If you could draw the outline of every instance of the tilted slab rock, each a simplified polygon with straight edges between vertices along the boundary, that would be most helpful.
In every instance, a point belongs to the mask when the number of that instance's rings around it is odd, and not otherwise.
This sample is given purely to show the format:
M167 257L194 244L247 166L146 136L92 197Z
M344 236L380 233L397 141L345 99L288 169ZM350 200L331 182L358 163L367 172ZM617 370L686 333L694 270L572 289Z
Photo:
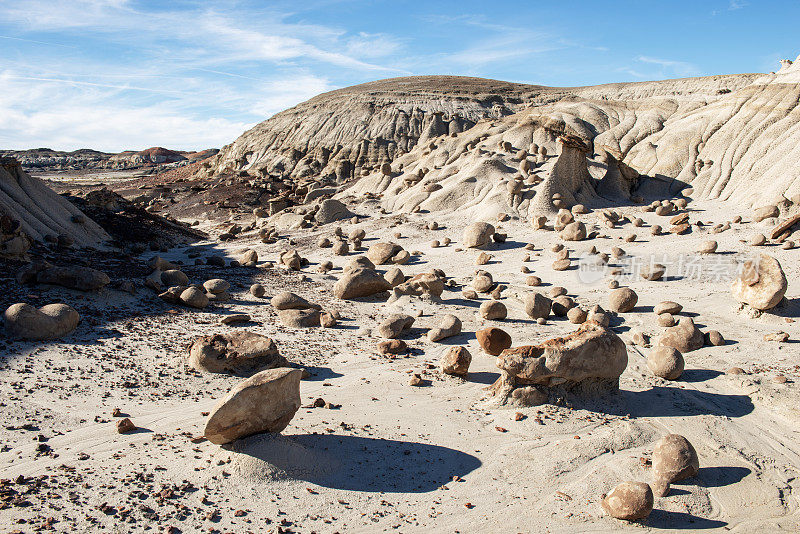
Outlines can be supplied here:
M280 432L285 429L301 405L300 390L299 386L302 375L302 369L278 368L260 372L234 386L224 398L220 400L208 416L204 432L204 436L212 443L221 445L251 435L264 432Z

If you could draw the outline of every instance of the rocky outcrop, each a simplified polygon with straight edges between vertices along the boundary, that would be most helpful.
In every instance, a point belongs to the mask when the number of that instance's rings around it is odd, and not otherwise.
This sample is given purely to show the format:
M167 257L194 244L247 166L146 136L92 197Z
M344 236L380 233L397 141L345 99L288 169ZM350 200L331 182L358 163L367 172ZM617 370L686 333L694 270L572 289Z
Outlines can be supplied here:
M109 235L93 221L84 215L78 208L46 186L41 180L32 177L23 171L18 161L12 158L0 158L0 217L7 217L13 226L17 224L23 233L31 239L38 241L50 241L65 245L96 246L110 239Z
M619 382L619 377L627 366L628 357L624 342L610 330L593 321L587 321L576 331L564 337L551 339L538 345L522 346L504 350L497 359L496 364L501 371L501 376L493 386L492 391L504 403L513 401L518 397L515 388L528 388L533 392L545 393L541 396L542 402L546 397L546 388L561 387L565 389L573 389L590 384L598 384L603 389L617 389Z

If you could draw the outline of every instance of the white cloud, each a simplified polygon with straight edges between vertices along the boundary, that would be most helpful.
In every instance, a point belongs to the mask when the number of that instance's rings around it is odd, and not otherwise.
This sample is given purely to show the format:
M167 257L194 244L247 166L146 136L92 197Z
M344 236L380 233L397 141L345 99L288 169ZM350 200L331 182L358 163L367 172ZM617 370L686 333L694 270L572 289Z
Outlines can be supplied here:
M0 72L0 144L1 148L43 146L61 149L88 147L114 151L158 144L175 148L198 148L228 144L251 125L279 111L335 87L324 73L333 72L340 77L408 74L403 70L374 63L400 50L402 42L381 33L350 33L338 28L290 21L285 13L216 4L214 9L197 8L142 11L126 0L82 0L67 2L33 0L19 4L2 5L0 25L13 29L7 40L70 47L68 52L51 53L47 48L35 58L22 54L5 57ZM108 53L88 49L99 43L114 50Z
M657 58L641 55L636 58L636 60L643 63L661 66L660 75L674 75L686 77L699 76L701 73L701 69L692 63L666 59Z

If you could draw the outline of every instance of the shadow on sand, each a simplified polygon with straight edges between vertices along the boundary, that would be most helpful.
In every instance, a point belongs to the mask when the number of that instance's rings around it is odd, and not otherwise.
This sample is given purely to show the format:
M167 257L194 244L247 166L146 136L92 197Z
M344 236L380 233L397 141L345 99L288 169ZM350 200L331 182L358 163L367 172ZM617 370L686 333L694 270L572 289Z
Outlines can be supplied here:
M296 435L262 434L236 441L225 447L241 455L237 460L242 475L256 478L297 479L330 488L355 491L423 493L433 491L452 480L453 476L464 476L481 466L481 462L474 456L446 447L414 442L335 434L300 434Z

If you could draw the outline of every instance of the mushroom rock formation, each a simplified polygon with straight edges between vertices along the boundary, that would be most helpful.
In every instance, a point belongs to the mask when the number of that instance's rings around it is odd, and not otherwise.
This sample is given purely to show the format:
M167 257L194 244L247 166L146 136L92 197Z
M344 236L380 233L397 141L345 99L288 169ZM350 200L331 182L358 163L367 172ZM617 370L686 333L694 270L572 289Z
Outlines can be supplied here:
M639 173L621 161L622 157L618 151L610 147L602 147L596 149L600 157L600 161L606 166L606 172L596 185L597 193L603 198L616 200L630 200L631 194L638 184Z
M18 223L22 232L35 241L42 241L47 236L63 236L78 246L95 246L112 238L101 227L82 213L78 208L46 186L44 182L25 173L17 159L2 157L0 161L0 216L5 216Z
M619 377L627 366L628 358L625 343L612 331L593 321L587 321L574 332L566 336L548 340L538 345L522 346L504 350L497 359L496 364L502 375L492 387L494 395L500 397L503 404L515 399L514 389L519 387L536 389L546 397L547 388L560 387L567 390L593 391L598 390L616 390L619 386Z
M547 212L554 213L557 209L552 202L553 195L560 194L562 199L570 206L578 203L587 204L590 199L596 197L596 193L592 184L593 179L588 170L586 155L592 150L579 137L572 135L563 135L558 137L558 142L560 146L560 153L549 175L545 178L531 204L529 211L537 213Z

